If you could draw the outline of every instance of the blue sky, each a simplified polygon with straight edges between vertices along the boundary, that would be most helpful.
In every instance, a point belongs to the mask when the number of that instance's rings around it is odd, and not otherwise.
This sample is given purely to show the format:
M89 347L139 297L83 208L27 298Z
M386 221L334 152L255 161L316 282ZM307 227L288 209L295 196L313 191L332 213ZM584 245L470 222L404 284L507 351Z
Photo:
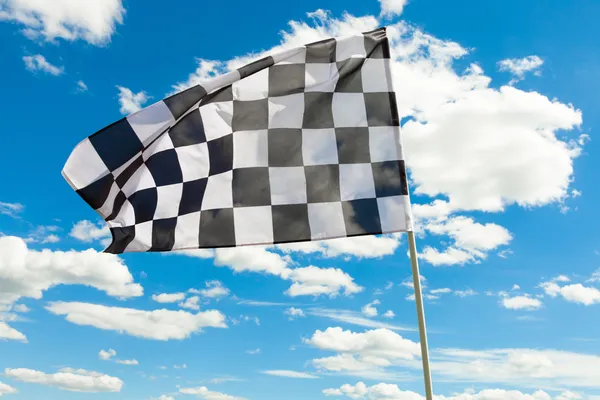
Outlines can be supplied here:
M157 1L97 0L93 5L70 1L0 0L1 106L4 121L0 157L3 184L0 199L0 397L20 399L201 399L212 400L331 399L421 400L423 391L416 316L405 236L365 237L283 247L188 252L183 254L102 254L108 234L98 216L73 192L59 173L75 144L102 127L177 90L202 81L281 46L294 46L326 37L388 25L399 110L405 121L402 138L411 180L413 210L416 220L435 393L439 399L469 400L522 399L600 399L599 319L600 295L597 189L596 99L600 83L596 17L600 4L589 2L492 2L464 0L457 4L435 0L301 1L278 6L266 1L238 3L178 0L177 7Z

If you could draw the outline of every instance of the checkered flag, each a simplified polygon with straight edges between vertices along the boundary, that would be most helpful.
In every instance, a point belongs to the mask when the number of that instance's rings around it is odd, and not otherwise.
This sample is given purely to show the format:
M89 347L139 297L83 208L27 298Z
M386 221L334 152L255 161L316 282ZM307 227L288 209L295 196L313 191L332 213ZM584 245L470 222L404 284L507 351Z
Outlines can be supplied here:
M373 31L342 38L332 38L274 54L162 100L99 131L77 145L63 168L63 176L82 198L106 220L112 234L112 242L105 252L115 253L225 247L305 241L412 230L407 182L399 135L399 118L391 79L389 45L384 27Z

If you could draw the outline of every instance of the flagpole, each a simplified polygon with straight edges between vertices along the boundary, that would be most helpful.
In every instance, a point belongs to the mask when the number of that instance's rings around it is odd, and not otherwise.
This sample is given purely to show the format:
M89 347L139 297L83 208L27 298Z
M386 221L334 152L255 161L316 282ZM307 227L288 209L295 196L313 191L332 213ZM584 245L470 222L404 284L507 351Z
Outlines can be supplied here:
M424 381L426 394L426 400L433 400L433 394L432 383L429 360L429 355L426 330L425 318L419 269L414 231L407 231L411 263L417 313L419 329L421 353L424 377Z

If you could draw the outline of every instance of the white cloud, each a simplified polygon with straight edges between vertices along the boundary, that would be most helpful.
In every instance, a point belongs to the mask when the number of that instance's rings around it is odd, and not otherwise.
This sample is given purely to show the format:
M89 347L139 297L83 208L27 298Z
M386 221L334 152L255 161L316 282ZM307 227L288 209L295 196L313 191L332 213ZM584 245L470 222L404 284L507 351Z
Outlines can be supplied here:
M363 288L354 283L353 278L342 270L337 268L321 268L313 266L292 269L288 277L294 282L286 292L290 296L294 297L304 295L310 295L314 296L327 295L331 297L336 297L342 290L345 296L361 292Z
M188 290L192 293L199 294L203 297L208 298L218 298L227 296L230 294L230 290L223 285L220 281L216 280L213 280L205 282L206 289L197 290L195 289Z
M388 318L390 319L395 317L396 316L394 312L391 310L387 310L389 311L386 311L383 315L384 318Z
M246 400L245 398L226 394L219 392L210 391L209 389L203 386L204 387L192 388L180 388L179 392L183 394L195 395L197 397L201 399L208 400Z
M505 308L515 310L536 310L542 307L542 303L539 299L533 298L528 295L523 296L505 297L501 300L501 305Z
M80 93L88 92L88 88L84 81L80 80L76 82L76 90L79 94Z
M195 310L199 310L200 308L199 304L200 297L198 296L191 296L186 299L185 302L182 302L178 304L180 307Z
M500 70L509 72L514 76L510 83L513 84L523 79L527 72L532 72L538 76L542 73L540 69L544 62L539 56L533 55L522 58L505 59L497 63Z
M25 240L26 243L39 243L43 244L52 243L56 243L60 241L60 238L54 233L61 229L57 226L52 225L48 226L38 226L30 232Z
M284 311L284 314L288 315L290 320L301 317L305 317L305 314L303 310L298 308L292 307L290 307Z
M136 93L134 93L128 88L120 86L116 86L119 90L119 98L120 110L121 114L125 115L129 115L134 113L142 109L144 104L150 99L147 93L143 91Z
M174 365L173 368L176 369L187 369L187 365L185 364L181 364L183 365Z
M24 240L16 237L6 236L0 238L0 304L10 304L23 297L38 299L42 298L43 292L57 285L72 285L76 284L89 286L105 292L111 296L123 298L143 296L143 288L138 284L133 282L133 278L123 260L115 255L104 253L99 253L92 249L79 252L75 251L52 251L47 249L38 251L28 249Z
M60 75L64 73L64 67L59 67L54 65L47 61L43 55L38 54L33 56L24 56L23 60L27 69L32 72L36 72L40 71L51 75L56 76Z
M107 43L114 32L116 24L122 24L125 11L122 4L122 0L109 0L85 3L75 0L55 0L50 3L44 0L30 0L26 1L14 0L4 0L0 5L0 21L14 21L24 26L22 33L31 39L42 38L48 41L53 41L58 38L70 41L81 39L95 45L101 45Z
M286 252L316 253L328 258L334 258L340 256L353 256L359 258L377 258L394 254L400 243L400 234L392 234L390 235L372 235L333 239L321 241L315 241L285 244L275 246L276 248Z
M405 7L409 0L379 0L381 8L381 15L388 17L397 16L401 15Z
M261 353L261 349L259 348L258 348L251 350L247 350L246 353L252 355L256 355Z
M226 266L237 272L247 272L245 271L265 273L280 276L285 279L289 273L288 265L291 263L291 258L267 251L265 247L259 246L247 246L249 247L226 248L215 249L215 266Z
M209 310L194 314L184 311L174 311L163 309L149 311L76 302L52 302L45 308L55 315L64 315L68 321L78 325L95 327L99 329L117 331L141 338L159 340L168 340L173 339L180 340L188 338L193 333L201 332L203 328L209 327L218 328L226 328L225 317L222 313L216 310Z
M16 203L12 203L0 202L0 215L6 215L14 218L18 218L19 214L24 210L24 206L22 204Z
M516 284L515 283L511 289L512 290L520 290L520 286Z
M587 306L600 303L600 290L594 287L585 286L579 283L562 286L560 286L555 282L544 282L540 285L544 290L546 294L552 297L561 296L566 300L570 302L579 303Z
M302 372L287 370L269 370L261 372L264 374L281 377L293 378L302 379L318 379L319 377L311 374Z
M12 307L12 309L16 312L22 313L26 313L31 311L26 305L22 304L17 304Z
M25 335L17 330L11 327L4 322L0 320L0 341L5 340L11 340L20 341L27 344L27 339Z
M4 395L10 394L14 394L18 392L16 389L8 385L1 382L0 383L0 397Z
M171 396L165 395L164 394L160 396L157 400L175 400L175 398Z
M97 225L87 220L81 220L76 223L70 231L69 236L84 242L89 243L98 240L106 239L111 236L110 231L108 227L105 223L100 223Z
M113 357L115 357L117 353L116 352L114 349L110 349L106 351L105 350L101 350L98 355L100 360L109 360Z
M152 295L152 299L157 302L160 303L174 303L180 301L181 301L185 298L186 294L184 293L159 293L161 294L156 294Z
M312 308L307 311L307 314L330 319L339 322L370 328L381 328L398 331L416 331L415 328L394 325L387 323L366 318L361 313L353 311L340 309Z
M379 300L374 300L374 301L365 305L361 308L361 311L365 316L370 317L376 317L378 314L378 310L373 306L381 304Z
M467 297L478 295L478 292L475 291L471 289L466 289L468 290L455 290L453 294L462 298Z
M104 374L82 370L64 369L56 373L50 374L30 369L22 368L11 369L7 368L5 371L5 375L10 378L25 382L57 387L64 390L79 392L95 393L102 392L120 392L124 382L121 379Z
M117 362L116 363L124 365L139 365L139 362L135 359L127 360L123 360L119 359L115 361Z
M453 291L449 288L438 288L440 289L436 289L430 290L431 295L432 294L447 294L452 292Z

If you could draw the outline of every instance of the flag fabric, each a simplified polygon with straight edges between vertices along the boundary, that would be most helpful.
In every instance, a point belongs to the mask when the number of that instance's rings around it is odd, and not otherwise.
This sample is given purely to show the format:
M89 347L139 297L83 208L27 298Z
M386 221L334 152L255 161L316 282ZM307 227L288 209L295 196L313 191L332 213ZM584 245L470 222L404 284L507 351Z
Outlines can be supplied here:
M413 230L407 181L399 133L399 118L390 70L390 50L385 27L369 32L324 40L276 53L164 99L108 126L79 143L68 158L62 172L69 184L109 225L113 241L104 252L116 253L226 247L306 241Z

